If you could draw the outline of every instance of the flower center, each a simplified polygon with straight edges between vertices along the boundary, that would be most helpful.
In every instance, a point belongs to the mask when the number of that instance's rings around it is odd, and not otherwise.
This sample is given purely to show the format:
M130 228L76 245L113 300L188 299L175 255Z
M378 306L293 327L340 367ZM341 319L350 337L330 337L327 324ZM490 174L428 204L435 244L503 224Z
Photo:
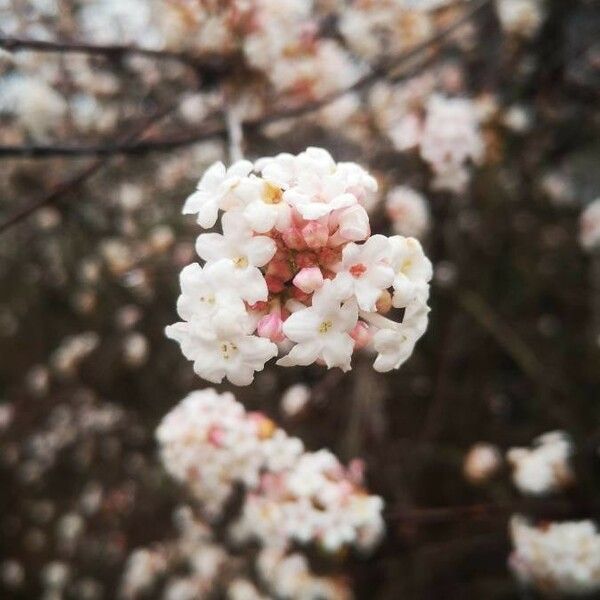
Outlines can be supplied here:
M266 181L263 192L263 201L268 204L279 204L282 200L283 191L279 187L272 184Z
M212 294L206 294L208 295L203 295L199 297L200 302L210 304L214 304L215 302L215 296Z
M349 270L350 274L354 277L356 278L360 278L367 270L367 266L361 263L357 263L357 264L352 265Z
M320 324L319 329L318 328L319 333L324 334L328 332L333 326L333 322L330 320L326 320L328 321L324 321Z
M248 265L248 260L245 256L241 256L234 259L233 262L236 268L246 268Z
M222 356L226 361L233 356L237 352L238 348L234 343L225 341L226 342L221 342L220 348Z

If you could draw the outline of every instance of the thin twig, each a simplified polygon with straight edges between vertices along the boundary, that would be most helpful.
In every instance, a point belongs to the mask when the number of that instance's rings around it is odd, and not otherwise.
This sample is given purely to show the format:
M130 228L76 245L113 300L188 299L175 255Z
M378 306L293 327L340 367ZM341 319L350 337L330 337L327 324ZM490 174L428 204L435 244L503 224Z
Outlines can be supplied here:
M386 60L374 68L367 74L360 78L351 86L328 94L323 97L292 108L282 108L243 123L246 129L256 129L272 123L303 116L320 109L349 93L357 92L369 87L379 80L391 74L394 80L400 79L397 69L421 55L436 44L444 41L453 33L472 18L491 2L491 0L479 0L452 23L429 38L398 57ZM227 127L221 124L189 133L185 133L165 139L150 140L142 142L87 146L80 146L65 144L13 146L0 146L0 156L25 156L29 158L37 158L57 156L111 155L118 154L137 155L155 151L164 151L227 135Z
M195 55L182 52L145 48L132 45L110 44L106 45L92 44L81 42L36 40L32 39L6 36L0 36L0 47L10 52L27 51L32 51L44 53L79 54L112 58L120 58L124 56L140 56L160 60L174 60L192 66L197 69L204 67L212 68L223 63L222 58L215 55Z
M396 521L426 524L434 524L458 521L466 519L473 520L482 520L508 516L519 513L530 514L537 518L549 519L580 516L584 512L589 515L589 507L580 507L570 503L552 502L537 506L529 502L524 501L502 504L489 503L429 508L405 509L394 509L386 514L386 519ZM598 507L592 507L592 511L597 512Z
M76 188L91 177L110 161L111 156L107 155L96 159L92 161L84 168L72 177L60 182L55 186L46 194L17 211L0 224L0 234L27 218L37 211L46 206L53 204L58 201L63 194ZM122 139L127 142L134 140L142 136L148 129L159 121L172 111L173 107L161 109L146 119L131 132Z

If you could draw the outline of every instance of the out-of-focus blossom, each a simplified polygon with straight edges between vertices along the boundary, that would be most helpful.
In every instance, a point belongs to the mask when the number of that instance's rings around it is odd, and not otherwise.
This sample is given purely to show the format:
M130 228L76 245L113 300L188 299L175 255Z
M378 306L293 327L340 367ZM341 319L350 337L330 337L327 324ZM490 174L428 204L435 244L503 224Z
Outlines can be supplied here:
M600 197L589 204L582 213L580 219L580 225L579 240L582 247L587 251L593 251L600 246Z
M192 393L164 418L157 431L163 465L173 477L189 486L207 516L214 518L219 516L236 486L243 485L245 490L240 519L234 524L232 533L238 542L257 539L266 544L284 546L293 542L318 543L330 552L348 545L370 550L379 540L383 532L382 499L367 493L356 478L355 472L343 467L334 455L325 450L314 453L305 452L299 439L288 436L271 421L260 413L249 413L228 393L218 395L212 388Z
M543 0L495 0L496 10L502 28L508 33L528 38L533 37L538 31L544 20L545 14L544 4Z
M398 186L389 191L386 200L386 212L392 223L393 228L396 233L400 235L418 238L423 238L430 226L430 214L428 205L424 196L412 188L405 186Z
M507 453L506 457L513 469L513 481L515 485L522 493L530 495L542 495L558 491L572 484L574 480L574 474L569 462L573 451L572 442L564 432L556 431L544 434L533 441L532 448L511 448Z
M597 592L600 588L600 535L594 523L590 520L542 523L536 526L529 523L522 517L516 516L511 520L510 531L514 548L510 556L509 563L513 572L522 583L534 588L545 596L552 597L562 597L566 595L584 596Z
M472 446L465 457L463 464L463 472L467 480L472 483L477 484L483 483L487 481L495 475L502 465L503 461L502 455L497 446L484 442L480 442Z

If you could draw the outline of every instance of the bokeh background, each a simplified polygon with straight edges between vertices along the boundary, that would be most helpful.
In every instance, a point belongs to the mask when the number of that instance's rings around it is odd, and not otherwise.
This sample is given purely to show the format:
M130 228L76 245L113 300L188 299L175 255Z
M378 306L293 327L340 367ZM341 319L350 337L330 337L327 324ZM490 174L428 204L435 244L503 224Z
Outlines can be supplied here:
M369 490L385 498L387 536L371 556L313 557L315 564L348 576L356 598L475 598L504 599L537 597L517 584L506 563L511 550L507 520L517 512L535 517L594 518L599 509L597 461L600 426L600 254L582 246L581 214L600 194L599 92L600 88L600 10L594 0L529 0L520 19L500 19L503 2L306 2L300 13L311 42L302 61L272 49L292 30L283 27L248 44L229 13L226 33L215 33L200 17L232 10L235 2L151 1L0 0L0 141L0 597L5 598L116 598L126 559L134 549L174 537L173 509L190 498L164 474L153 435L160 418L191 390L205 387L163 329L175 320L179 270L193 260L197 224L181 214L181 205L209 164L231 158L224 106L233 106L243 126L243 151L250 158L321 145L338 160L356 160L379 179L381 202L371 209L372 231L391 234L395 225L386 208L385 195L396 186L411 186L426 198L428 228L418 233L434 266L430 326L411 359L398 371L383 375L372 371L370 356L359 356L351 372L267 366L250 387L233 391L248 409L263 411L312 449L331 448L341 459L364 458ZM469 99L485 150L460 191L434 189L431 166L413 149L399 149L389 131L408 113L421 118L432 93ZM574 439L577 486L552 498L525 500L514 489L507 466L479 485L464 476L462 463L473 444L486 440L503 452L551 430L564 430ZM281 394L296 382L310 386L310 400L298 415L281 410ZM373 91L406 90L410 81L419 90L397 103L374 98ZM320 99L358 84L325 110ZM66 583L56 586L56 568L58 563L67 569ZM369 14L388 10L385 26ZM332 47L322 53L314 48L324 39Z

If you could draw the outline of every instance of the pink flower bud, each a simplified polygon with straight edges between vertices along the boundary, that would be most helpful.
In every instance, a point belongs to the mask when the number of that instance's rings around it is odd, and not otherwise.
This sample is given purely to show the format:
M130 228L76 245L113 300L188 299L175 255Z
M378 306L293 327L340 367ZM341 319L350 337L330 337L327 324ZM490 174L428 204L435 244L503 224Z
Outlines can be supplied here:
M302 229L302 234L307 246L313 249L321 248L326 246L329 236L329 231L327 225L320 223L317 221L309 221Z
M364 208L359 205L354 205L343 210L339 218L339 228L338 232L341 237L348 241L361 241L367 239L370 234L369 218Z
M207 434L207 438L210 443L215 446L219 448L222 444L224 439L224 432L220 427L214 426L210 428Z
M293 271L288 260L272 259L269 263L266 270L266 274L269 276L274 277L282 281L289 281L293 275Z
M293 279L293 284L305 293L311 293L320 288L323 284L323 276L321 270L317 267L308 267L300 270Z
M267 338L273 342L282 342L285 338L282 329L282 325L283 323L281 317L278 313L272 313L264 316L259 322L257 328L257 332L260 337Z
M302 252L297 254L295 258L295 262L298 268L303 269L303 268L312 267L318 264L318 260L316 255L311 252Z
M282 237L283 241L288 248L295 250L301 250L306 248L306 244L301 230L295 227L291 227L282 232Z
M355 350L363 348L370 342L371 338L371 333L368 325L364 322L358 321L350 333L350 335L355 342Z

